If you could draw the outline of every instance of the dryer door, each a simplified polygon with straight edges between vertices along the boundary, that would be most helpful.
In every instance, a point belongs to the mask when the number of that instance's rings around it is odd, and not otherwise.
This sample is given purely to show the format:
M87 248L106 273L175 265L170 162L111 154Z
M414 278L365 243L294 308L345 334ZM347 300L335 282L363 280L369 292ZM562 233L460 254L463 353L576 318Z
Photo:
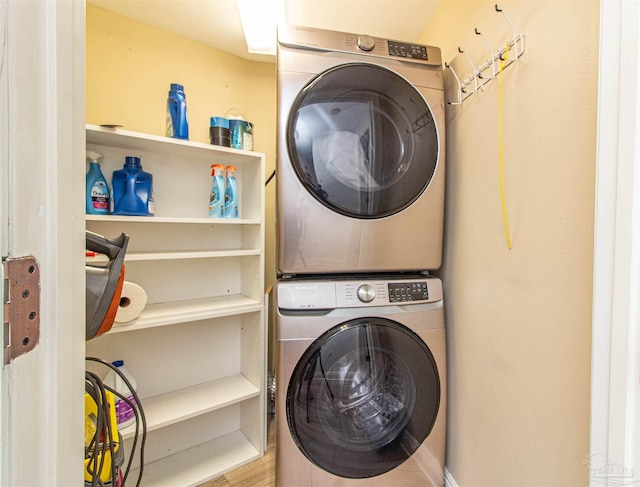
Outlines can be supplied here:
M312 79L299 93L291 109L287 130L287 143L290 160L301 182L314 197L327 207L341 214L356 218L369 219L385 217L399 212L413 203L428 186L435 172L439 149L438 135L432 112L420 92L405 79L389 69L376 65L361 63L350 63L331 68Z
M345 478L368 478L390 471L408 459L429 435L436 419L440 401L440 385L437 367L433 356L426 344L411 330L397 322L378 317L354 319L336 326L322 335L307 349L294 369L288 388L286 403L287 422L296 444L309 460L326 471Z

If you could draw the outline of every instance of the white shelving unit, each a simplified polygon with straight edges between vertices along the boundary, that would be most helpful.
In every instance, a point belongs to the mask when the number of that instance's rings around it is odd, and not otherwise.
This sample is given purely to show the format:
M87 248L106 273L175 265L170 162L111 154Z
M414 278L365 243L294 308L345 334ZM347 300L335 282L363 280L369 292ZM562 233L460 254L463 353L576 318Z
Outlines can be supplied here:
M125 280L141 285L147 295L147 306L137 318L127 323L116 323L110 332L86 343L87 354L109 361L122 359L137 381L139 394L146 414L148 433L142 486L195 486L261 456L266 444L265 371L264 227L264 154L244 151L103 127L86 125L86 148L103 153L102 171L109 182L114 170L122 168L126 155L140 156L144 171L153 174L155 217L86 216L86 229L112 238L123 232L130 236L125 262ZM214 163L236 165L240 202L240 219L230 220L206 218L211 185L210 166ZM125 443L125 452L130 452L135 425L121 430ZM104 257L88 257L87 261L104 261Z

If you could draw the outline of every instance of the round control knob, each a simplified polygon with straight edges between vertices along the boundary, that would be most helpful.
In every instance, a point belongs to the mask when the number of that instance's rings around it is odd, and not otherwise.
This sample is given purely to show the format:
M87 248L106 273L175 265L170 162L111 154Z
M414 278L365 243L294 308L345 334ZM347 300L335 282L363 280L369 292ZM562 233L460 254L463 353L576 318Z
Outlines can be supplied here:
M372 37L368 35L360 35L357 39L357 44L360 49L364 51L372 51L375 46L375 39Z
M357 290L357 296L360 301L367 303L372 301L375 297L375 290L371 285L367 284L362 284L364 285L359 286Z

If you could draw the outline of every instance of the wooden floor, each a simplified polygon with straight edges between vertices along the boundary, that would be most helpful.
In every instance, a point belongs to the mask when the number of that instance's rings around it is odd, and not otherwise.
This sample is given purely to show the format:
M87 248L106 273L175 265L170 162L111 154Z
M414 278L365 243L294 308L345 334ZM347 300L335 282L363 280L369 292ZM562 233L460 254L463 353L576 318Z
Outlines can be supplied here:
M228 472L224 475L202 484L198 487L275 487L275 427L272 416L268 426L267 448L263 457L250 463L236 469Z

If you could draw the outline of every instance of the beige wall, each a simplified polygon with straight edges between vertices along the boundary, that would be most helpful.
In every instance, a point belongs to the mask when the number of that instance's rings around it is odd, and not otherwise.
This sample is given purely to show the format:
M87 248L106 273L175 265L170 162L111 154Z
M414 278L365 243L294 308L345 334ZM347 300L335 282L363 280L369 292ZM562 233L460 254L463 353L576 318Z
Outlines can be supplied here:
M595 1L528 1L499 2L517 30L526 35L526 51L521 60L504 71L504 175L508 216L513 242L512 250L507 249L502 220L499 185L498 79L491 81L484 92L472 96L461 106L447 106L447 181L445 259L441 273L444 279L448 334L449 366L448 469L461 487L574 486L587 484L588 470L583 464L589 451L589 415L592 276L599 3ZM443 47L443 60L452 63L461 79L471 71L465 56L456 54L459 46L479 65L488 57L488 47L473 31L476 26L496 49L511 35L507 24L490 1L444 0L422 36L423 42ZM447 71L444 82L450 86L452 78Z
M209 116L223 116L231 108L239 109L254 126L254 150L266 153L266 176L275 168L276 113L275 64L251 62L113 13L87 3L86 21L86 121L93 124L118 124L129 130L158 135L165 135L166 101L170 83L176 82L184 84L188 107L190 140L209 144ZM270 284L275 278L274 245L274 206L275 190L273 181L267 189L266 260L265 281Z

